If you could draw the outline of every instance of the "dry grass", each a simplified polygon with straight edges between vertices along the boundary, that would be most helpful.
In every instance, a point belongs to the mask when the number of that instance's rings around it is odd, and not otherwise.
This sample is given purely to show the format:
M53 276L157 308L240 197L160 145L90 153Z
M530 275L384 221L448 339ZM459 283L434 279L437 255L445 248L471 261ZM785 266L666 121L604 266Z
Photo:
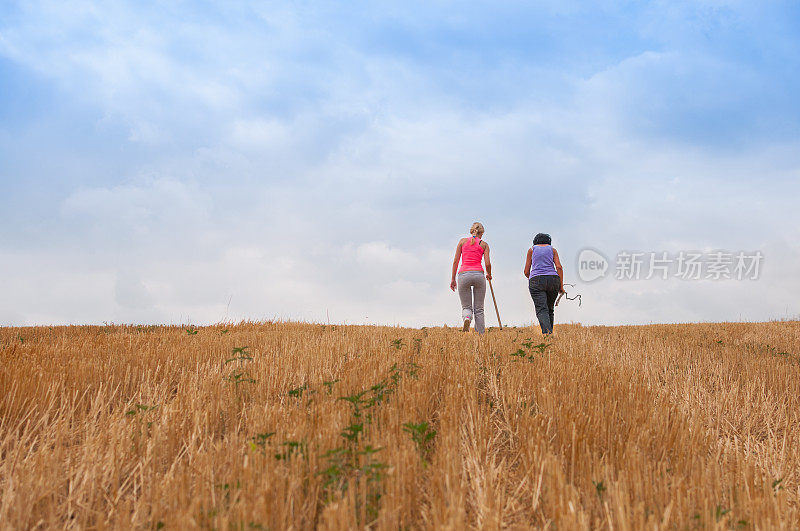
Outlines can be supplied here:
M644 528L798 528L800 518L800 321L784 323L625 327L561 326L549 347L533 329L492 330L482 338L450 329L411 329L264 323L200 328L116 326L0 329L0 524L4 528L63 527L270 529L341 528L467 528L532 527L637 529Z

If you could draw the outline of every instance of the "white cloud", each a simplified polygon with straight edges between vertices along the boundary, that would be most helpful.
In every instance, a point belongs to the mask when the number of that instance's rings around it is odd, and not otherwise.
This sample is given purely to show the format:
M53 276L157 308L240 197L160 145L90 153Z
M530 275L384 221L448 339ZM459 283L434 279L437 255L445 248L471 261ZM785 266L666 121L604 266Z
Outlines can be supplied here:
M356 248L356 258L358 262L367 266L373 266L383 268L405 268L416 264L418 260L413 254L390 246L385 242L368 242L360 245Z
M459 302L447 287L453 250L459 234L476 218L485 222L493 251L495 292L505 324L529 322L534 318L526 284L520 274L530 237L543 227L553 233L565 263L568 280L574 279L574 255L587 244L611 254L629 246L650 250L738 243L740 235L760 245L783 240L791 247L771 247L767 261L782 272L755 283L606 282L576 288L583 296L583 306L565 302L558 310L559 322L606 323L773 317L796 311L793 300L782 303L782 291L799 289L784 276L796 254L797 235L771 221L770 210L790 212L793 182L782 179L771 184L770 202L759 198L765 184L741 179L758 171L775 151L762 155L686 155L682 149L643 142L627 145L620 136L605 137L601 145L583 128L571 133L558 125L562 115L553 111L532 116L532 111L522 109L513 117L470 120L469 115L447 116L448 126L415 122L410 127L428 132L422 147L414 134L397 135L392 143L379 140L385 128L380 122L349 141L313 174L296 182L200 185L169 178L146 178L119 186L78 189L65 199L60 215L80 239L79 248L54 250L68 265L60 274L78 279L92 274L112 281L94 285L109 301L73 313L73 299L47 297L48 314L39 303L12 296L25 319L108 320L215 322L227 318L280 318L409 324L419 326L457 321ZM480 168L484 154L490 160L540 158L544 163L512 178L506 169L481 186L481 170L469 174L471 164ZM560 185L575 193L569 177L594 173L589 206L561 199ZM435 150L421 156L424 146L457 145L463 143L462 157L443 157L436 168ZM250 157L227 158L219 168L234 174L255 171ZM543 138L554 129L566 140L552 144L532 142L528 153L521 138ZM789 175L795 166L788 151L773 175ZM380 176L402 159L406 167L402 176ZM581 146L580 155L571 160L565 145ZM727 299L735 292L745 304L733 308ZM190 160L189 167L211 156L198 152ZM515 205L492 214L486 205ZM496 320L487 294L488 322ZM430 210L415 206L414 201L431 201ZM643 180L643 173L664 175L656 180ZM373 154L362 158L362 145L369 146ZM126 274L129 281L126 293L120 283ZM82 291L82 283L64 282ZM736 215L744 208L753 218ZM732 172L740 177L725 184ZM430 173L442 175L440 183Z
M478 218L487 226L500 313L507 323L529 322L534 317L521 266L533 233L552 232L572 279L575 253L588 244L610 254L630 246L652 251L713 246L766 249L769 272L759 283L604 283L583 287L583 307L564 303L557 319L601 323L697 319L768 318L800 310L785 294L799 292L791 272L798 257L798 214L791 201L799 194L800 160L796 137L769 137L725 150L725 139L748 136L718 134L725 122L690 119L693 113L732 109L760 90L765 77L707 49L694 55L665 44L656 52L637 48L615 60L591 59L575 70L529 59L506 41L489 55L460 45L453 34L480 23L463 14L443 21L444 6L417 15L415 6L394 9L399 20L385 21L372 11L358 16L407 36L407 42L376 42L369 28L347 26L345 14L257 5L255 17L244 4L217 5L213 14L186 19L171 11L126 4L36 2L21 4L19 23L3 28L0 53L52 80L76 107L93 109L83 125L88 151L103 151L113 163L99 164L94 177L54 187L60 200L42 222L49 240L0 251L8 260L0 271L16 282L3 292L8 307L0 317L8 322L197 321L268 317L423 325L459 321L458 298L447 289L456 239ZM102 137L121 123L129 143L109 146ZM500 66L485 66L486 58L505 57ZM738 117L750 121L753 109L741 107ZM729 302L734 296L743 302L741 310ZM87 156L76 165L95 163Z
M147 237L180 228L183 236L192 232L195 227L207 225L210 214L211 200L207 192L193 185L171 179L145 179L141 182L110 187L88 188L76 190L63 201L61 213L68 220L76 220L80 223L88 223L99 237L105 239L112 238Z
M136 273L128 271L118 271L115 286L115 299L118 305L126 309L141 310L150 310L153 306L153 298L148 289Z
M277 120L238 120L233 125L233 131L232 136L235 143L246 148L285 148L288 143L289 132L284 124Z

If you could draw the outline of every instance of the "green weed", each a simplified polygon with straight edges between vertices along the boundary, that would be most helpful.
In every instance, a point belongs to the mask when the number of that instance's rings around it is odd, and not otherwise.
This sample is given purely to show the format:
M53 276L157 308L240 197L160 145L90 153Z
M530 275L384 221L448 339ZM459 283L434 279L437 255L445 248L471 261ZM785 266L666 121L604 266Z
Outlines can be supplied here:
M254 451L258 449L265 450L266 448L266 444L270 437L274 436L276 432L265 432L254 435L248 442L250 449Z
M428 422L415 423L411 422L403 423L403 431L409 433L424 461L426 461L430 452L432 449L433 442L437 432L431 428Z
M341 381L339 380L341 379L335 379L333 380L327 381L323 381L323 385L326 387L327 393L329 396L332 392L333 385Z
M232 350L233 357L229 358L225 360L224 364L226 364L237 361L241 362L248 361L252 361L253 357L251 353L247 351L248 347L244 346L245 347L234 347Z
M137 403L134 407L126 412L126 416L132 416L137 414L137 413L150 411L158 407L158 405L150 406L143 404Z

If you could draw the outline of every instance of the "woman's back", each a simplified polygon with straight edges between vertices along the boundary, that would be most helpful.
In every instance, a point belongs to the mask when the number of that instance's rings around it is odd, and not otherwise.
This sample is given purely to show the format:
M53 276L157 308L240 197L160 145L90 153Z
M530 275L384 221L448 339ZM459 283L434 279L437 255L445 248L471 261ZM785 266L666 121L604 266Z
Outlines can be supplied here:
M452 265L452 273L450 287L455 292L457 288L462 309L463 331L468 331L474 317L475 329L480 335L485 331L484 302L486 290L486 280L491 281L491 263L489 246L481 240L484 230L483 224L475 221L470 228L471 237L459 239L455 252ZM485 279L484 276L484 267L481 262L485 262ZM459 271L459 260L461 264Z
M555 266L553 249L551 245L532 245L532 266L530 274L530 278L543 275L556 275L558 274Z
M470 271L483 271L483 267L481 263L484 253L485 252L480 238L467 238L461 248L461 267L459 272Z

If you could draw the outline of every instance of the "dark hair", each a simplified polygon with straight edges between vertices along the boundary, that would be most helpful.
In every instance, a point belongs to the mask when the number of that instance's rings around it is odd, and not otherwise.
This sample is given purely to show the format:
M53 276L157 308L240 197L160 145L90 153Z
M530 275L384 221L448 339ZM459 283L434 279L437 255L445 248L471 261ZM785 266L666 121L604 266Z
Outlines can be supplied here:
M539 233L534 237L533 244L536 245L541 244L545 244L550 245L552 241L551 237L549 234L543 233Z

